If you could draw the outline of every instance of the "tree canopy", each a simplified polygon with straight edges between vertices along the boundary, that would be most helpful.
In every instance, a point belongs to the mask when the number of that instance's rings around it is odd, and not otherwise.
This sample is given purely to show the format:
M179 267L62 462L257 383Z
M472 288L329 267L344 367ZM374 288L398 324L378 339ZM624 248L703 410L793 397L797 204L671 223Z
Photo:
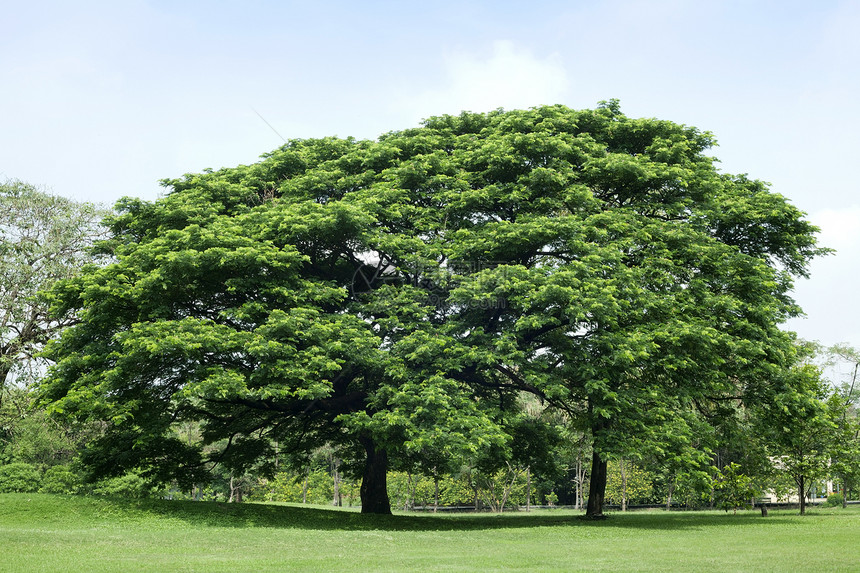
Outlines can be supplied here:
M195 174L164 182L170 192L156 202L122 199L100 250L116 261L62 283L54 292L57 313L75 312L79 322L45 353L56 363L41 391L55 411L107 421L110 429L86 451L86 459L99 474L138 466L154 476L194 481L214 461L239 469L271 460L276 446L302 452L328 441L358 450L365 460L361 494L363 511L388 512L384 473L391 459L407 456L477 456L488 448L512 457L519 394L532 393L591 433L595 444L588 515L601 516L608 459L637 451L696 461L689 429L742 402L766 400L775 373L792 361L792 339L778 325L801 311L790 297L793 277L806 275L809 259L824 252L815 245L815 229L795 207L760 181L720 173L705 151L714 144L711 134L667 121L627 118L614 100L591 110L575 111L562 106L430 118L420 127L386 134L374 141L331 138L291 141L253 165ZM171 428L183 420L202 423L202 443L182 442Z

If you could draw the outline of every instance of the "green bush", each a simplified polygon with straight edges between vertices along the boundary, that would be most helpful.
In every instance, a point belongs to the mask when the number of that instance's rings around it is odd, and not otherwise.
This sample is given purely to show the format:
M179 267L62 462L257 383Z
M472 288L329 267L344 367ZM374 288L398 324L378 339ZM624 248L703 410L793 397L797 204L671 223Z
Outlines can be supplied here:
M829 507L841 506L843 503L843 496L841 492L836 492L830 494L827 499L824 506Z
M64 494L78 493L81 485L81 481L78 475L67 465L58 465L51 467L46 471L41 483L39 493Z
M41 484L41 476L37 467L32 464L21 462L16 462L0 466L0 493L29 493L38 491Z
M132 498L144 498L152 496L158 493L158 488L155 488L142 477L135 473L130 473L117 477L104 479L95 484L92 490L93 494L125 497Z
M307 503L316 504L331 504L334 496L333 478L327 471L315 470L305 474L298 474L291 472L280 472L271 480L261 480L252 490L247 499L253 501L272 501L300 503L305 499ZM359 486L358 482L343 477L340 482L340 491L343 505L359 504ZM304 496L305 486L307 490Z

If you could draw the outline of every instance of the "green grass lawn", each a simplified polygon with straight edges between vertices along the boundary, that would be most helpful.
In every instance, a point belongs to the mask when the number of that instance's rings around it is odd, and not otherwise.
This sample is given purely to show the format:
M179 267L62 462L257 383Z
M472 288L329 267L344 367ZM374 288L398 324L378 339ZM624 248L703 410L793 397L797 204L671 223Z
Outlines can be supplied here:
M365 516L352 511L277 505L124 500L27 494L4 494L0 496L0 568L1 572L154 571L210 572L319 571L496 571L860 571L860 507L811 510L804 518L795 511L772 511L767 519L750 510L736 515L714 512L649 512L616 513L603 522L589 523L577 519L577 512L550 510L514 514Z

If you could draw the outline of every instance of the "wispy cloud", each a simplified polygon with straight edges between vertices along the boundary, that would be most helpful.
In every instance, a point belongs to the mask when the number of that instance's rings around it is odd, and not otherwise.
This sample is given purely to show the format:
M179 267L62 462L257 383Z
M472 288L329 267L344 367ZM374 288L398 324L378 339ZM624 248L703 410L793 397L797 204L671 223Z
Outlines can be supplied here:
M508 109L533 107L537 105L559 103L563 101L570 85L561 57L555 53L540 57L510 41L495 41L488 56L471 53L453 53L444 58L444 84L421 93L408 95L405 104L413 113L422 116L429 114L458 113L463 110L476 111L486 111L502 107Z

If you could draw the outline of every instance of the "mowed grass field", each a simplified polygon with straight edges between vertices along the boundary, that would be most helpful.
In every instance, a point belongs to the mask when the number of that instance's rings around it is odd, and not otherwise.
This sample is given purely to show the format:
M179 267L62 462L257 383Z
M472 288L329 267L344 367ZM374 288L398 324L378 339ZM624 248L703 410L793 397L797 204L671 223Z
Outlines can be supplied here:
M772 511L766 519L757 512L670 512L658 511L615 513L605 521L594 523L579 521L577 512L561 510L492 514L364 516L353 511L301 506L133 500L29 494L1 494L0 499L0 572L94 572L133 571L208 572L361 571L685 571L860 571L860 507L813 509L803 518L794 511Z

